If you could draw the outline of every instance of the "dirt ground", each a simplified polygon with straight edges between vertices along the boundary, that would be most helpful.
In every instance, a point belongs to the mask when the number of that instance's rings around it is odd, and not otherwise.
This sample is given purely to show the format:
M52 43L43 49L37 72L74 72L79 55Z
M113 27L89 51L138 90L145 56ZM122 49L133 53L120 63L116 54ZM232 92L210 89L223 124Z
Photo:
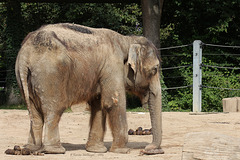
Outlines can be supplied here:
M15 145L24 145L27 141L29 129L29 119L27 111L19 110L0 110L0 159L3 160L32 160L36 159L43 160L67 160L82 159L86 160L95 159L135 159L142 160L147 158L149 160L155 159L162 160L181 160L182 154L182 149L184 142L184 136L188 133L192 132L209 131L220 133L234 137L240 138L240 113L221 113L215 114L193 115L181 112L163 112L163 136L162 147L166 154L158 155L148 155L140 156L139 153L152 139L152 135L138 136L129 136L129 141L128 146L131 150L130 154L117 154L108 152L103 154L97 153L90 153L85 151L85 144L87 140L89 128L89 112L80 112L64 113L60 122L60 133L62 145L66 148L66 153L57 155L31 156L19 156L7 155L4 153L6 149L11 148ZM135 130L136 128L140 126L144 128L151 128L150 122L149 113L127 113L128 123L128 127ZM112 138L110 130L108 129L105 138L105 144L108 148L111 146Z

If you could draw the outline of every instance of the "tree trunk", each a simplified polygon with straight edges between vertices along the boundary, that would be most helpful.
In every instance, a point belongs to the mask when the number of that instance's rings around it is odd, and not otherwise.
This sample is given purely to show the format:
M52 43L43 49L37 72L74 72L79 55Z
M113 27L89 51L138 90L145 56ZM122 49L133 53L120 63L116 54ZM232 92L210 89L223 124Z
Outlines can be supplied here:
M14 92L14 88L9 86L7 89L10 91L7 91L8 93L7 105L15 105L24 104L23 100L20 94L16 94L18 93Z
M21 46L21 43L24 37L21 13L21 6L20 1L16 0L8 0L6 4L7 8L7 12L6 27L4 34L5 34L6 42L6 49L4 53L6 60L6 67L7 71L6 76L6 84L7 100L8 104L17 104L21 103L21 98L18 96L21 94L18 94L19 92L15 76L15 62L17 54Z
M152 41L154 45L158 48L160 48L160 28L161 16L162 12L163 0L141 0L143 16L143 33L145 37Z

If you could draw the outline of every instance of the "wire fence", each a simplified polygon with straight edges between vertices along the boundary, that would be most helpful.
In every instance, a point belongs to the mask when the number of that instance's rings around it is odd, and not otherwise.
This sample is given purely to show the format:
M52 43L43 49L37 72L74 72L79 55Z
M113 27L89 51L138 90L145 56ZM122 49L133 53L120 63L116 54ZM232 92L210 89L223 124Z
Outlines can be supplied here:
M240 56L240 54L224 54L226 53L222 54L216 54L208 53L204 53L203 56Z
M171 47L159 48L158 50L162 51L165 50L180 49L180 48L189 47L193 45L191 42L190 44L175 46ZM186 68L194 66L192 64L188 64L186 65L171 67L162 67L161 69L162 71L169 70L173 70L175 69ZM189 85L182 86L172 87L162 88L162 90L173 90L177 89L190 88L194 85L191 84ZM175 54L173 55L161 55L161 57L186 57L186 54ZM164 79L169 79L184 78L183 76L173 76L169 77L164 77Z
M163 88L163 90L170 90L177 89L190 88L194 86L192 85L187 85L185 86L175 87Z
M237 91L240 90L240 89L227 88L215 87L214 87L202 85L199 87L204 88L210 88L215 89L226 90L230 90L235 91L233 90Z
M240 46L236 46L226 45L222 45L210 44L202 43L203 46L218 47L223 48L227 48L240 49Z
M219 45L202 43L199 39L190 44L172 47L160 48L160 51L176 49L180 49L184 47L192 46L193 48L191 56L185 53L188 49L183 49L183 54L179 53L175 51L169 51L176 54L164 54L160 55L165 59L181 61L183 59L191 57L193 64L182 65L166 67L162 67L163 75L166 73L169 77L163 77L163 82L167 82L169 80L174 82L172 84L180 84L181 81L188 85L176 86L172 87L170 82L167 83L167 86L162 88L162 90L180 90L179 95L185 95L190 92L187 90L182 91L181 89L191 88L192 94L192 108L193 112L202 112L202 89L211 89L214 91L209 94L215 93L215 90L222 90L221 94L231 96L238 94L240 90L239 86L240 82L235 75L239 75L240 66L235 66L232 64L228 64L229 60L234 59L235 63L239 60L238 56L240 56L237 49L240 49L240 46ZM217 58L215 58L219 56L226 57L226 61L225 64L220 64L221 61ZM168 75L174 75L177 71L172 71L180 68L181 76L170 76ZM217 55L216 52L209 53L210 48L206 47L212 47L219 52ZM187 73L191 73L192 79L192 84L189 84L189 75L185 75ZM204 57L204 63L202 63L203 56L214 56L212 57ZM209 51L202 53L203 49ZM205 91L204 95L208 95L208 93ZM190 67L192 67L192 71L188 69ZM186 68L186 72L182 70ZM204 102L206 103L206 98L210 97L206 97ZM212 63L211 59L215 60ZM205 77L202 77L202 72L204 73L203 76ZM224 77L228 75L230 77ZM217 97L221 99L221 96ZM183 77L182 73L184 73ZM235 50L228 50L233 49Z
M157 49L161 51L164 50L168 50L173 49L182 48L190 46L192 46L192 42L191 44L183 45L170 47L161 48Z
M187 64L189 65L186 65L175 67L162 68L161 70L168 70L175 69L184 68L192 66L192 64Z
M204 67L218 68L221 69L228 69L239 70L240 68L238 67L228 67L220 66L206 65L202 63L201 66Z
M231 70L240 70L240 67L232 67L226 66L226 64L219 66L221 65L215 66L217 65L207 65L203 63L202 62L201 67L210 68L224 69ZM228 48L235 49L240 49L240 46L223 45L210 44L202 43L203 46L205 46L217 48L226 48L230 49ZM202 85L199 87L204 88L208 88L221 90L238 91L240 90L240 88L226 88L219 86L212 86ZM230 53L219 54L205 53L207 54L203 54L203 56L240 56L240 54L228 54ZM206 75L209 76L224 76L223 74L221 75Z
M230 67L225 65L225 66L208 65L203 63L199 66L201 67L204 68L212 68L223 69L236 70L240 70L240 67ZM212 47L217 48L215 47L221 48L225 48L240 49L240 46L221 45L211 44L203 43L200 45L205 46ZM157 49L161 51L165 50L169 50L182 48L191 46L194 44L193 43L189 44L170 47L161 48ZM203 52L203 56L240 56L240 54L232 54L226 53L222 54L204 53ZM229 88L217 87L210 86L204 85L199 86L202 88L209 88L223 90L229 90L236 91L240 90L240 89ZM178 66L170 67L166 67L161 69L162 71L169 70L184 68L190 67L194 66L191 64L187 64L189 65ZM163 88L163 90L169 90L186 88L190 88L194 85L190 85L175 87L171 87ZM177 54L173 55L162 55L162 57L175 57L186 56L186 54ZM185 78L182 76L175 76L171 77L164 77L164 79L177 78ZM204 74L204 76L225 76L223 75L214 75Z

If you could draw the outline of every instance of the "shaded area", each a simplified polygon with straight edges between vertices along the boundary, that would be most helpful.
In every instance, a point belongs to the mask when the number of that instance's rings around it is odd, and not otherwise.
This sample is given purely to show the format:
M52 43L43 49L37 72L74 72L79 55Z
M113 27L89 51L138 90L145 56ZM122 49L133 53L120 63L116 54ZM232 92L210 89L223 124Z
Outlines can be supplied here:
M67 151L85 150L85 144L80 144L66 143L62 143L62 145L66 150ZM128 147L131 149L144 149L146 145L150 144L149 143L143 142L130 142L127 144L127 148ZM109 150L112 144L112 142L104 142L104 144L108 149Z

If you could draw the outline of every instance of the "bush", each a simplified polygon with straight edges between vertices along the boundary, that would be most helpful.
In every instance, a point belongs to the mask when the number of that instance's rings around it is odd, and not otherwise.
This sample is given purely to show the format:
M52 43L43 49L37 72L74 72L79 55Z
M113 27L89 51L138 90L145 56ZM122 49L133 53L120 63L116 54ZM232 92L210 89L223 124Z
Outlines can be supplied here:
M240 74L238 73L234 70L203 67L202 74L203 79L202 80L202 85L204 86L224 88L240 89ZM238 90L229 90L213 88L202 88L202 111L207 112L213 112L211 111L221 112L222 110L222 100L223 98L239 96L240 95L240 91ZM182 110L192 110L192 98L193 94L192 92L192 88L185 88L183 89L179 89L177 90L175 95L169 95L167 96L169 103L168 101L168 106L171 110L175 111ZM184 77L185 77L184 85L188 85L192 84L192 68L185 68L183 69L179 69L180 74ZM204 58L203 63L214 66L218 66L220 65L216 63L211 61Z
M7 100L6 96L7 96L5 91L2 89L0 89L0 105L2 105L6 103L6 98Z
M127 93L126 95L127 103L127 107L128 109L132 109L137 108L142 106L141 103L140 99L136 96L130 93Z

